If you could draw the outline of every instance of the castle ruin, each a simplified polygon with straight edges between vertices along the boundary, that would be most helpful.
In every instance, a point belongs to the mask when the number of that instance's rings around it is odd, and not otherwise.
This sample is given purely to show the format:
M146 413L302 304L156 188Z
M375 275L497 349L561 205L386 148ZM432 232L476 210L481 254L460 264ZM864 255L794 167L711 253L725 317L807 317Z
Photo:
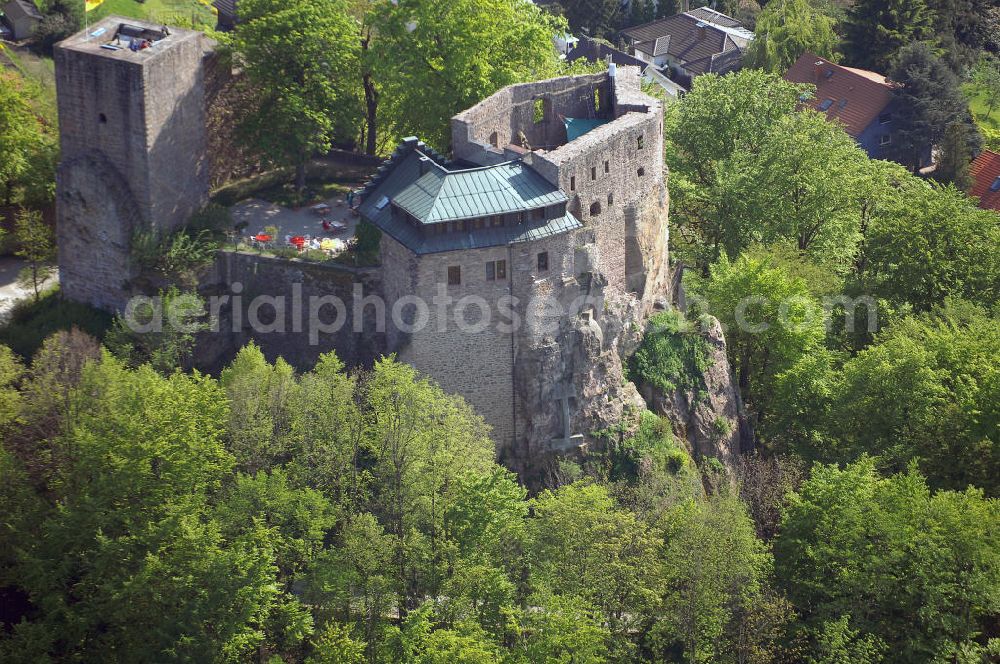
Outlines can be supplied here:
M203 286L221 291L237 283L249 293L379 297L402 312L407 324L380 329L367 313L364 320L309 345L304 330L262 336L247 328L229 338L232 347L254 339L269 356L281 355L305 367L319 352L335 350L350 364L364 364L383 354L394 353L437 381L447 391L460 394L491 424L500 460L525 476L539 457L576 450L594 442L594 432L619 422L630 407L642 408L641 398L623 375L623 361L638 343L646 317L667 292L668 197L663 161L663 110L659 101L642 93L637 69L612 66L608 72L512 85L452 118L452 153L448 159L415 138L405 139L356 197L359 214L382 230L379 267L355 269L223 251ZM212 49L203 35L112 17L57 46L56 59L63 158L57 183L61 280L67 297L110 309L120 308L130 293L132 237L141 230L163 232L179 227L207 201L206 80ZM449 309L415 305L450 299ZM107 48L112 32L124 46ZM481 326L485 307L495 319ZM138 50L132 40L147 40Z

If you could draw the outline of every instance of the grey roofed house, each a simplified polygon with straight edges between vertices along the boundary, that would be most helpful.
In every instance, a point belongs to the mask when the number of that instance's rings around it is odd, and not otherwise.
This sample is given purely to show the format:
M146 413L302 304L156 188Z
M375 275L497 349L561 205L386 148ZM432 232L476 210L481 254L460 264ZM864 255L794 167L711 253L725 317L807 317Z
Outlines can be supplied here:
M32 35L38 23L42 20L43 16L32 0L11 0L2 6L6 21L11 29L15 40L26 39Z
M579 38L575 47L568 52L566 60L571 62L583 58L592 63L606 60L611 56L611 61L620 66L628 65L636 66L643 70L647 64L641 60L621 51L602 41L597 40L584 35Z
M637 58L658 68L672 68L681 79L690 78L709 72L722 74L739 69L744 51L754 37L753 33L742 26L737 20L706 7L694 10L626 29L621 34Z
M604 42L585 36L580 36L577 45L567 54L567 61L571 62L583 58L592 63L610 61L619 66L635 66L639 68L644 79L660 86L670 97L676 98L685 93L686 89L663 75L653 66L649 66L646 62L615 48Z
M214 0L212 5L217 11L217 22L216 29L223 32L231 31L235 26L237 22L237 0Z
M362 199L357 209L362 216L415 253L424 254L507 245L546 237L580 228L582 224L566 210L567 196L521 161L517 160L486 167L458 168L423 143L412 137L405 140L365 186L358 193Z

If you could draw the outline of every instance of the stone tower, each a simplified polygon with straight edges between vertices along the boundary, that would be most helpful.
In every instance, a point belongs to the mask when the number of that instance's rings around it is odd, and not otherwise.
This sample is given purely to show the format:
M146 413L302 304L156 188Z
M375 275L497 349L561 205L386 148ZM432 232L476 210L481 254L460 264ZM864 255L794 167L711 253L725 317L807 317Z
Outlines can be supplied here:
M130 293L130 279L136 274L130 252L134 235L140 232L162 234L183 225L207 201L209 177L206 149L205 95L205 64L212 46L202 33L111 16L57 45L54 53L60 127L61 161L57 176L57 227L61 288L66 297L112 311L123 307Z

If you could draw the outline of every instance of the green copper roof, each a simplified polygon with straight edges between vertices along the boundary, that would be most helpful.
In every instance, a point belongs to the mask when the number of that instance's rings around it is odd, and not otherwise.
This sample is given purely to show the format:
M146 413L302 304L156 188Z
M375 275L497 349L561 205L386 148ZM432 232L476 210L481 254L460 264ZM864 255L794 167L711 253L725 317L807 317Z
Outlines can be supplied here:
M565 118L564 123L567 133L567 142L570 142L596 128L609 122L607 119L592 119L570 118Z
M558 188L519 161L514 161L487 167L459 170L449 170L429 159L424 162L425 173L393 197L392 202L424 223L430 224L455 220L477 218L533 209L566 202L567 198Z

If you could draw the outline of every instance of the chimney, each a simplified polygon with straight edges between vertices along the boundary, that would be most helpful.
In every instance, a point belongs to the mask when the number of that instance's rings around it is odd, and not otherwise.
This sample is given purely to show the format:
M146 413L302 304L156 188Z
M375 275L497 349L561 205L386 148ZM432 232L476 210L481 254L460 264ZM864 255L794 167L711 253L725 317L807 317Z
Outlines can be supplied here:
M698 28L697 36L698 40L705 40L707 29L706 31L707 24L703 22L699 21L697 24L697 30Z
M821 60L817 60L814 64L814 83L818 86L821 81L823 72L822 71L825 63Z
M429 171L431 164L431 159L424 155L419 158L419 171L421 175L425 174Z

